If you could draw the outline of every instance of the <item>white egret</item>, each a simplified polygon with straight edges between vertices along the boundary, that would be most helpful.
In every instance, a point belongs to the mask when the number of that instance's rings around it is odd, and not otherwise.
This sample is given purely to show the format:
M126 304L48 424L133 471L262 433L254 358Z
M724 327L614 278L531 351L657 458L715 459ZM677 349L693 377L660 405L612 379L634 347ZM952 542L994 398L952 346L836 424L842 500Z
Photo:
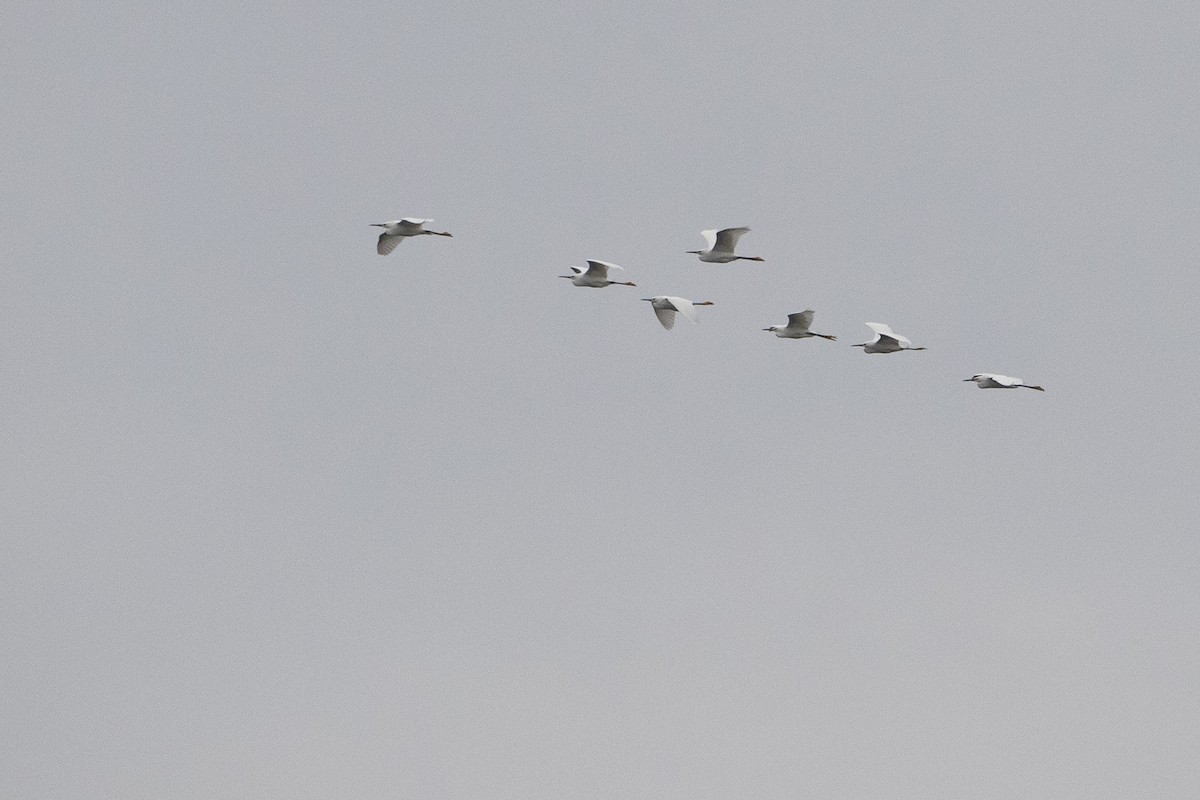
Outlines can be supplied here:
M434 235L452 237L451 233L423 229L423 225L434 221L430 219L405 218L383 223L373 223L369 226L384 228L384 232L380 234L377 245L377 251L379 255L386 255L391 253L399 243L408 237L423 235Z
M742 235L750 231L750 227L738 227L719 230L707 230L700 232L708 245L707 250L685 251L690 254L697 254L700 260L705 262L726 263L737 260L764 261L762 257L750 257L735 255L734 250L738 241Z
M614 284L632 286L637 286L632 282L615 281L608 278L608 270L613 269L624 269L618 265L607 262L594 260L588 260L588 268L584 270L574 266L570 267L574 275L562 275L558 277L570 279L575 286L598 288L603 288Z
M863 347L865 353L892 353L904 350L925 350L925 347L914 347L910 340L893 332L887 324L867 322L865 323L877 336L870 342L852 345L858 347Z
M964 382L975 382L980 389L998 388L1003 389L1026 388L1044 392L1044 387L1026 384L1021 379L997 374L981 373L964 380Z
M836 341L836 336L816 333L809 330L815 313L811 308L802 312L788 314L789 323L785 326L771 326L762 330L774 332L777 337L797 339L819 337L832 341Z
M710 301L696 302L684 298L671 296L656 296L652 298L642 298L642 300L650 302L659 321L665 329L671 330L675 323L676 312L680 313L694 324L698 321L694 306L710 306L714 304Z

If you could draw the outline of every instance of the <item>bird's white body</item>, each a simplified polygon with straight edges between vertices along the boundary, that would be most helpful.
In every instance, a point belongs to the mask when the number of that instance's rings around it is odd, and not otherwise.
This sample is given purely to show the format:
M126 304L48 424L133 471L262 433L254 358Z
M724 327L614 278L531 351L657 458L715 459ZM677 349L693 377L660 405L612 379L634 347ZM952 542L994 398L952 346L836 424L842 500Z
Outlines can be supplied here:
M1022 379L997 374L981 373L964 380L966 382L975 382L978 388L985 389L996 388L1003 389L1028 388L1044 392L1043 387L1024 383Z
M584 270L574 266L570 267L574 274L570 275L562 275L558 277L570 279L575 286L595 288L602 288L615 284L631 286L636 286L631 282L609 280L608 273L610 269L623 270L620 266L612 263L594 260L588 260L588 268Z
M925 350L925 347L915 347L909 339L893 332L888 325L882 323L866 322L865 324L876 334L874 339L867 343L854 345L858 347L863 347L865 353L892 353L904 350Z
M763 330L774 332L777 337L784 338L799 339L815 337L836 341L836 336L814 333L810 329L815 312L811 309L788 315L788 324L784 326L771 326Z
M738 260L764 261L759 257L737 256L734 251L741 236L750 231L749 227L738 227L719 230L706 230L701 232L708 246L707 250L687 251L689 253L698 255L699 261L715 263L727 263Z
M713 305L712 301L695 302L684 298L672 296L656 296L652 298L643 298L644 301L650 302L657 318L665 329L671 330L675 324L676 312L680 313L691 322L695 324L697 320L695 306L704 306Z
M377 245L377 251L379 255L389 255L405 238L423 235L434 235L450 237L451 233L428 230L424 229L423 225L435 221L431 219L404 218L383 223L372 223L372 227L380 227L385 230L380 234Z

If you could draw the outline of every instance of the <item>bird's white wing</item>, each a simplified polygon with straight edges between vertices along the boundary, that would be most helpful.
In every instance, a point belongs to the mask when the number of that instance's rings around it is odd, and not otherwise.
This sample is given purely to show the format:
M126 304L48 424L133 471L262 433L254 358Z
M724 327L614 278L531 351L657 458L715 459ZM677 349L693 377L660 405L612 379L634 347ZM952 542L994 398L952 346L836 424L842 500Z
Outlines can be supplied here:
M751 230L747 227L739 227L721 230L716 233L716 242L715 249L721 252L732 253L742 235Z
M807 331L811 326L815 312L811 309L802 312L794 313L788 315L788 327L799 330Z
M587 260L589 266L587 273L591 276L597 276L602 279L607 279L608 269L623 269L621 266L607 262L595 260Z
M399 221L399 228L402 233L409 234L415 234L420 232L423 225L434 221L429 219L405 218Z
M702 237L704 238L707 246L706 249L712 251L716 244L718 231L714 229L712 230L705 230L701 232Z
M685 298L668 296L666 299L681 313L691 322L695 324L697 320L697 314L691 301Z
M891 334L890 338L896 341L905 349L913 349L913 343L906 337L896 334Z
M981 375L990 379L1001 386L1010 387L1016 386L1024 383L1022 379L1003 375L983 373Z
M660 307L653 305L654 311L659 321L665 329L670 330L674 327L676 317L676 313L674 309L666 307Z
M385 232L380 234L377 245L377 253L380 255L388 255L404 240L404 236L390 234Z
M871 322L866 322L865 325L878 335L883 336L887 336L894 339L897 338L887 324Z

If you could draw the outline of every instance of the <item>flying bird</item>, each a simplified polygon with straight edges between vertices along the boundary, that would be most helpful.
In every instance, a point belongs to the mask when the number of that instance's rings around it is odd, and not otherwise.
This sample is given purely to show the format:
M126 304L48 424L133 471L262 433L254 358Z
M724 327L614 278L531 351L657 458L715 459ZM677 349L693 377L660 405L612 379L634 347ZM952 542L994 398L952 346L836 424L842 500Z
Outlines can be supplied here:
M738 227L719 230L706 230L701 232L708 246L707 250L685 251L691 254L697 254L700 260L704 262L725 263L737 260L764 261L762 257L749 257L736 255L734 251L737 244L742 235L750 231L750 227Z
M1003 389L1026 388L1044 392L1044 387L1026 384L1021 379L997 374L981 373L964 380L964 382L975 382L978 387L982 389L996 388Z
M380 256L390 254L405 238L422 235L434 235L452 237L451 233L423 229L424 224L434 221L430 219L405 218L383 223L372 223L371 226L385 228L378 238L377 251Z
M684 298L671 296L656 296L652 298L642 298L642 300L650 302L659 321L665 329L671 330L675 324L676 312L680 313L694 324L698 321L694 306L710 306L714 304L710 301L696 302Z
M867 322L865 323L877 336L870 342L852 345L858 347L863 347L865 353L892 353L904 350L925 350L925 347L914 347L910 340L893 332L887 324Z
M574 266L570 267L574 274L570 275L562 275L558 277L570 279L575 286L597 288L603 288L613 284L632 286L637 286L632 282L616 281L608 279L608 270L613 269L624 269L618 265L602 261L588 260L588 268L584 270Z
M796 339L819 337L832 341L836 341L836 336L812 332L810 328L815 313L811 308L802 312L788 314L788 324L784 326L771 326L762 330L774 332L777 337Z

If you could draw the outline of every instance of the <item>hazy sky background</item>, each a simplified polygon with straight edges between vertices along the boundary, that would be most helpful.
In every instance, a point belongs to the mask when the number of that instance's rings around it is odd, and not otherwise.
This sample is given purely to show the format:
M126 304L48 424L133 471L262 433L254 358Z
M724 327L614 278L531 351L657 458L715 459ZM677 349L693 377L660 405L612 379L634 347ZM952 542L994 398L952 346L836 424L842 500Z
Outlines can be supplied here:
M1194 3L947 3L610 3L202 4L7 3L0 11L0 207L4 449L0 594L0 796L7 798L429 798L435 800L825 798L1193 798L1200 795L1198 393L1194 327L1200 290L1200 12ZM683 251L702 247L701 228L751 225L739 249L766 264L705 265ZM372 221L431 216L455 238L424 237L379 258ZM663 331L642 298L660 293L714 300L698 323ZM620 263L638 288L581 289L555 277L590 257ZM864 320L887 322L928 351L870 356L848 346L869 338ZM782 341L761 330L808 306L836 341ZM1048 391L982 391L961 380L984 370L1043 384Z

